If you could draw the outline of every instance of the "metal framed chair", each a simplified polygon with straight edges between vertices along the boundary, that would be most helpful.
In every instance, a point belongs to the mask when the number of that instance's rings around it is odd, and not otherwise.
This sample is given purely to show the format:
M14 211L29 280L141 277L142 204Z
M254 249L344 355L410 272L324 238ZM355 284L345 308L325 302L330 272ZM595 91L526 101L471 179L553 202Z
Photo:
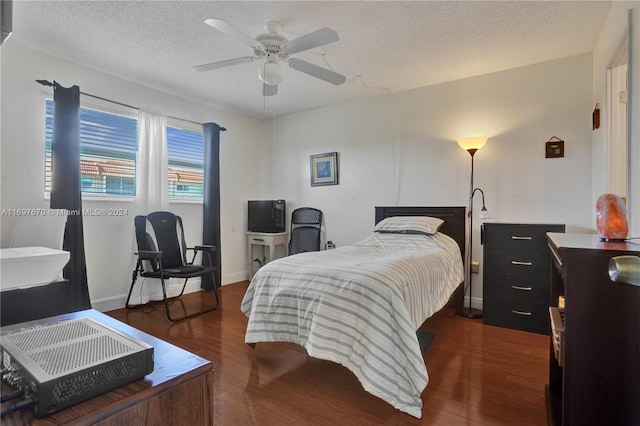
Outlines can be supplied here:
M216 310L220 304L217 285L214 285L215 305L199 311L181 316L175 317L171 314L169 301L182 296L189 278L200 277L210 273L215 284L216 279L215 274L216 268L212 266L194 265L196 255L201 251L203 258L208 255L209 265L213 265L213 253L217 250L215 246L200 245L190 248L186 246L182 219L173 213L164 211L159 211L135 217L134 222L135 232L138 250L136 266L132 274L132 280L126 303L127 309L138 305L129 305L133 289L138 277L153 278L159 279L161 283L164 302L167 318L174 322ZM176 278L185 279L179 295L168 298L165 280L170 278ZM193 251L193 256L191 260L187 260L187 251Z
M296 209L292 212L290 238L288 249L289 255L305 252L320 250L321 240L322 211L318 209L309 207L302 207Z

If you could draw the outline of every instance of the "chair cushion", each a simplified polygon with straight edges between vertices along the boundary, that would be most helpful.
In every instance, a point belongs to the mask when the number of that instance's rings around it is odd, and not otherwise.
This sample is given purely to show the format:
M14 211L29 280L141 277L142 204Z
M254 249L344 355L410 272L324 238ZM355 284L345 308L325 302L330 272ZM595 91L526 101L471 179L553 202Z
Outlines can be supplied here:
M182 233L181 224L177 216L172 213L159 211L147 214L147 219L151 225L154 231L157 249L163 252L162 262L164 266L171 267L179 267L185 263L183 249L180 244L180 240L178 232Z
M293 228L289 244L289 255L305 252L314 251L320 251L321 234L321 230L319 227L307 226L301 226Z
M165 274L169 274L173 276L184 276L193 274L194 275L201 275L205 269L205 267L200 265L183 265L185 266L174 267L162 269Z
M198 265L187 265L183 267L178 267L163 269L164 278L190 278L200 276L213 272L217 268L211 267L205 267ZM151 278L160 278L160 274L159 271L144 270L146 271L141 272L141 276Z

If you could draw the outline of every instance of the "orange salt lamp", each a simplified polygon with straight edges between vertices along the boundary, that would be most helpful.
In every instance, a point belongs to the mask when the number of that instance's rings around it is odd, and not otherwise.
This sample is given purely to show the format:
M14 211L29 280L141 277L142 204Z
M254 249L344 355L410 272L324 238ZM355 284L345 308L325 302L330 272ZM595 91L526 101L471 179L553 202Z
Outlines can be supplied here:
M626 206L622 198L614 194L603 194L597 199L596 206L596 222L598 234L602 240L624 240L628 235L628 225L626 217Z

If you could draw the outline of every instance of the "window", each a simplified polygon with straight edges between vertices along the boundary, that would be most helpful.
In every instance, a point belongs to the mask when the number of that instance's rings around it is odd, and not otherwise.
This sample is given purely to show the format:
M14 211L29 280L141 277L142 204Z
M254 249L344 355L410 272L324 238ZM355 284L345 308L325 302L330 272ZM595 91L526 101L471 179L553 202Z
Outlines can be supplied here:
M137 119L89 108L80 107L80 139L81 183L82 193L115 195L116 196L135 196L135 181L137 137ZM50 193L51 189L51 152L53 125L53 100L46 100L45 105L45 169L45 192Z
M137 118L85 107L80 108L80 133L81 183L82 193L122 196L135 196L136 180ZM203 200L203 157L204 151L203 136L201 132L171 126L167 126L168 178L169 199ZM51 154L53 123L53 100L45 100L45 144L46 148L45 173L45 192L51 193Z
M203 134L198 132L167 126L167 136L169 192L169 198L178 199L178 198L187 199L202 200L203 196L203 163L204 149Z

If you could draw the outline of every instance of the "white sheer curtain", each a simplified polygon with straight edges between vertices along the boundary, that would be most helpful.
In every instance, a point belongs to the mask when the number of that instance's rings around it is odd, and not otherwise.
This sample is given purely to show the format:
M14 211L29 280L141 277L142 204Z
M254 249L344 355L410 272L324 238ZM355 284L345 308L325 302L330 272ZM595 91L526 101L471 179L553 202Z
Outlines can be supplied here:
M168 198L168 162L167 145L166 124L167 120L165 115L142 106L139 111L138 124L138 146L136 166L136 209L139 214L145 214L154 211L167 210L169 205Z
M168 156L167 152L166 115L145 106L139 108L138 125L138 145L136 161L136 180L135 215L143 215L155 211L169 210L168 191ZM138 280L132 294L131 300L132 304L146 303L150 300L162 300L162 294L159 280L146 278ZM132 271L135 267L136 257L133 253L137 251L137 245L135 239L135 233L132 228Z

